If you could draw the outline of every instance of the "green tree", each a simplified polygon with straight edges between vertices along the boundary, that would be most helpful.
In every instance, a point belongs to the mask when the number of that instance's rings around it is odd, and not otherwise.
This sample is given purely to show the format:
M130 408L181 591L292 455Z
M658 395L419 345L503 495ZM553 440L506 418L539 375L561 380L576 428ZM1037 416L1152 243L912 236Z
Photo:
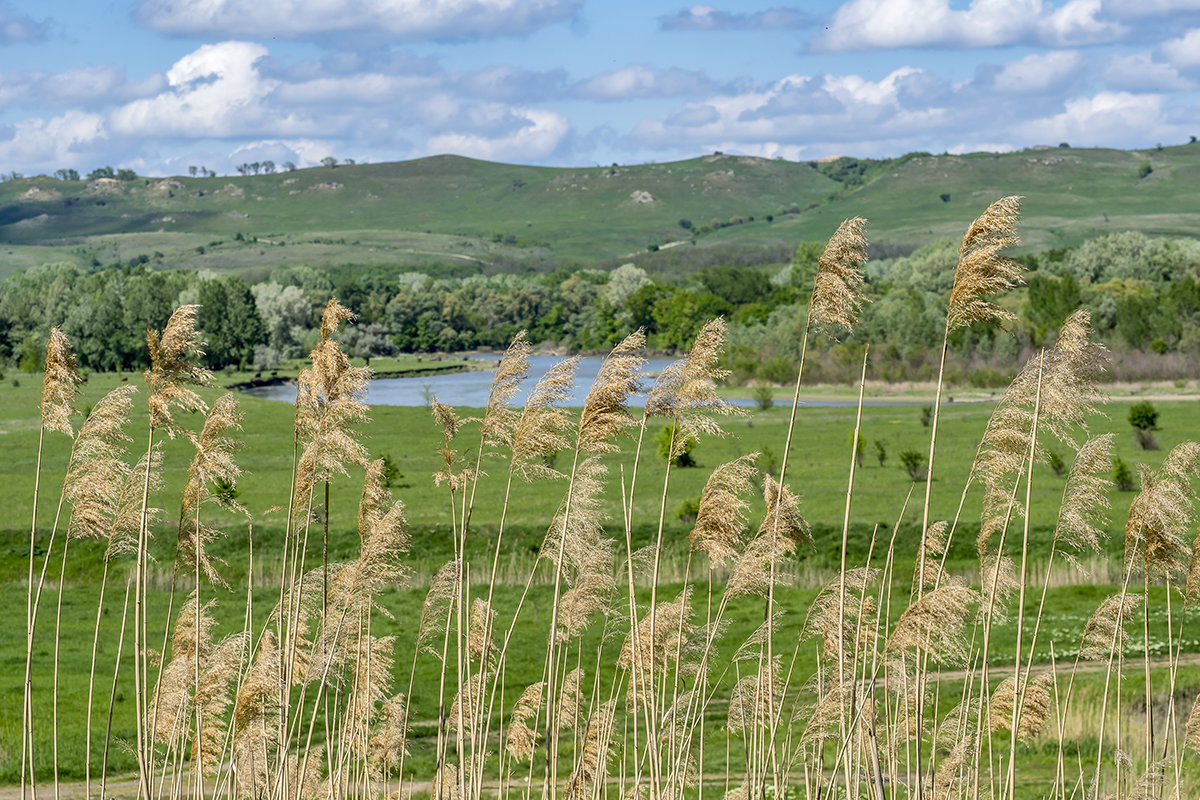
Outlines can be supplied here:
M254 358L254 346L266 341L266 331L249 287L237 276L226 276L201 281L199 285L199 324L206 347L205 362L212 369L220 369L228 365L250 364Z
M927 456L922 452L915 450L904 450L899 454L900 464L910 479L914 482L924 480L927 476L926 464L927 462Z
M1141 401L1131 405L1128 416L1128 420L1134 430L1136 440L1143 450L1157 450L1158 446L1152 432L1158 429L1157 424L1159 413L1150 401Z
M672 462L674 466L683 468L697 466L692 453L698 441L693 436L677 436L675 426L662 426L654 439L659 457L665 461L671 458L672 444L674 444L674 457Z

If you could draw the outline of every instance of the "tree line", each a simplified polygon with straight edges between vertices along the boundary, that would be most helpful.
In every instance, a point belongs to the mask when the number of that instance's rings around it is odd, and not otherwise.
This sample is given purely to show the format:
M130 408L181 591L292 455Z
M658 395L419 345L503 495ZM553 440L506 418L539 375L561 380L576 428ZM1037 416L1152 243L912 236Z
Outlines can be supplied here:
M730 322L728 364L736 381L791 382L798 358L804 313L821 246L802 243L785 263L710 264L686 275L626 263L611 269L553 269L540 274L448 276L383 267L320 269L309 267L280 268L255 284L231 274L153 269L138 261L91 271L59 263L20 272L0 283L0 363L36 370L49 325L56 321L75 343L80 365L97 371L145 368L144 330L161 327L180 303L199 303L208 368L268 369L310 351L318 335L320 308L335 295L360 318L344 343L353 355L364 358L399 353L502 348L522 329L532 341L574 351L604 350L641 327L652 349L680 352L692 341L702 320L724 315ZM1170 378L1193 369L1200 356L1200 242L1122 233L1093 238L1077 248L1051 250L1023 257L1028 286L1005 299L1018 320L1006 330L963 331L951 341L951 375L958 382L986 386L1006 384L1022 353L1046 344L1069 313L1080 306L1091 311L1098 335L1117 353L1139 353L1127 361ZM887 342L873 351L872 376L889 381L929 379L935 369L957 250L954 242L938 241L905 256L872 260L866 264L866 290L871 299L855 331L818 348L813 359L816 380L849 380L866 341Z

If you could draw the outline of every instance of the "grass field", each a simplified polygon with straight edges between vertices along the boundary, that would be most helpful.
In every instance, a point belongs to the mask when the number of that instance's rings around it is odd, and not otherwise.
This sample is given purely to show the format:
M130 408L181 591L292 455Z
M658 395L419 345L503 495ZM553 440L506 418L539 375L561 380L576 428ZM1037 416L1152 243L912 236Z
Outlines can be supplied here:
M395 682L404 684L414 648L415 626L432 572L454 556L445 489L433 485L441 433L427 409L376 406L362 432L371 456L389 455L402 473L392 488L405 505L414 544L404 562L415 571L409 588L389 588L378 600L393 616L380 618L375 634L397 636ZM253 593L253 618L262 620L278 599L281 523L267 511L285 502L291 466L292 405L244 397L241 496L254 522L255 566L252 584L246 573L247 523L233 516L212 521L229 535L210 551L228 562L218 568L230 586L213 591L220 631L240 630L248 583ZM804 514L814 528L815 548L798 554L791 588L781 588L777 600L786 611L777 638L794 643L820 585L837 574L838 541L855 408L809 407L799 411L792 474ZM873 530L885 539L898 521L896 591L905 591L919 536L919 509L912 503L902 521L897 518L912 482L898 463L899 452L928 444L919 406L875 406L863 410L863 435L868 443L851 510L850 563L864 563ZM0 500L5 508L0 577L18 596L27 564L27 524L37 443L40 376L11 373L0 387L0 434L5 457L0 473ZM74 548L62 594L60 771L65 780L83 776L83 715L101 550L85 545ZM747 452L781 453L789 409L779 406L728 420L728 438L707 438L694 452L699 466L674 471L669 495L662 596L672 597L682 586L689 524L670 512L684 500L698 497L713 467ZM1101 599L1119 588L1120 526L1134 493L1114 493L1108 553L1094 582L1063 566L1054 573L1035 664L1072 657L1081 627ZM505 561L493 605L502 620L509 616L566 485L560 482L519 485L509 512ZM958 404L943 409L933 518L950 518L992 407L987 403ZM0 620L0 651L5 654L0 689L0 780L15 781L19 774L19 690L23 626L15 609ZM551 581L544 571L526 602L528 624L517 627L502 686L510 699L534 679L542 664L542 631L554 600ZM419 657L412 692L411 758L405 769L415 776L430 776L435 768L438 661ZM478 520L467 543L468 561L487 563L502 502L504 460L487 460L476 500ZM354 558L358 544L355 519L361 470L351 470L350 478L334 482L331 495L330 556L336 560ZM1037 477L1032 502L1033 564L1043 565L1064 480L1046 471ZM156 531L149 620L152 644L161 635L174 543L169 521ZM723 704L709 707L704 775L721 786L727 757L737 764L745 757L737 740L727 754ZM1200 403L1161 402L1159 441L1164 452L1200 428ZM1137 451L1122 401L1108 405L1109 418L1092 420L1094 432L1115 431L1118 454L1131 464L1157 464L1163 453ZM189 445L179 439L166 446L165 488L151 500L173 518L186 473ZM101 662L112 663L122 608L123 568L115 568L102 618ZM729 639L742 642L761 621L761 600L744 598L731 606ZM952 571L971 572L977 523L968 515L947 564ZM651 540L659 500L649 489L635 503L635 548ZM1033 786L1052 777L1056 752L1042 747L1022 761L1022 779ZM42 481L51 488L60 482L69 442L56 435L47 441ZM116 375L92 374L76 402L85 409L123 381ZM1015 628L1012 618L993 629L994 667L1010 664ZM133 736L133 703L128 691L117 694L114 735L129 742ZM1162 654L1166 633L1165 589L1159 586L1150 625L1153 653ZM957 703L963 680L950 673L938 686L937 707L947 712ZM44 689L54 657L48 637L35 649L35 682ZM817 650L806 641L791 681L798 688L811 678ZM620 536L619 492L614 482L604 496L609 535ZM1189 699L1200 685L1200 670L1187 660L1179 671L1179 697ZM35 766L43 782L50 768L49 727L40 724ZM642 486L660 486L665 464L650 458L638 468ZM607 643L595 685L610 681L620 639ZM612 477L632 468L629 443L605 459ZM53 586L42 603L40 631L52 631L58 594ZM1080 676L1080 698L1102 693L1103 672ZM578 642L579 659L591 659L601 633L592 629ZM113 773L136 768L129 751L116 750ZM52 519L57 492L44 492L40 519ZM49 717L49 693L36 694L35 719ZM1143 652L1138 630L1125 648L1131 658ZM419 363L378 361L384 371L418 367ZM1182 651L1200 653L1200 640L1188 635ZM876 461L874 440L885 443L887 464ZM472 592L486 592L484 577L472 574ZM1030 615L1037 613L1037 592L1025 600ZM460 445L469 455L476 447L467 436ZM1076 743L1084 754L1090 752L1085 734ZM726 652L714 667L732 668ZM132 431L144 425L144 411L130 425ZM122 670L133 669L126 648ZM112 666L99 673L106 687ZM320 560L314 540L308 558ZM880 542L872 563L882 565ZM221 375L230 382L249 376ZM220 393L206 389L209 402ZM763 512L758 500L751 517Z

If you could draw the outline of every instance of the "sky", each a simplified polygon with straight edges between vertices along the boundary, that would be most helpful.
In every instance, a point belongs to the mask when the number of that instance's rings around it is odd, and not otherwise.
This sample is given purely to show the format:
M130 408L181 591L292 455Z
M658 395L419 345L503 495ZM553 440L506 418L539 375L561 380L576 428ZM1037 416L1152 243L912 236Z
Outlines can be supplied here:
M1038 145L1137 148L1185 142L1200 132L1200 0L812 0L785 5L733 0L697 5L660 0L0 0L0 173L29 175L110 165L148 175L186 174L193 165L231 175L241 163L268 161L310 166L327 157L373 163L449 153L509 163L574 166L663 162L722 152L804 161L836 155L885 158L916 150L934 152L1005 151Z

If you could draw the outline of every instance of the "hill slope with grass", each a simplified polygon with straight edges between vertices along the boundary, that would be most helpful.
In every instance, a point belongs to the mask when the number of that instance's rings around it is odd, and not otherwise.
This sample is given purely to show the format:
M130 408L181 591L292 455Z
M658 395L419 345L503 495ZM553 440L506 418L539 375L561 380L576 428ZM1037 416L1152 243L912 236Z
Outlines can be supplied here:
M752 248L824 239L847 216L867 216L874 244L909 248L942 236L956 236L990 201L1007 194L1025 195L1022 226L1027 250L1070 245L1102 233L1134 229L1151 234L1200 234L1200 143L1140 151L1058 148L1014 153L928 156L916 154L888 161L840 160L818 164L715 154L686 161L632 166L557 168L500 164L442 155L407 162L315 168L267 175L66 181L41 176L0 183L0 276L35 264L64 261L86 267L140 261L158 266L227 270L257 278L280 264L456 266L464 270L523 271L561 264L601 264L661 247L717 245Z

